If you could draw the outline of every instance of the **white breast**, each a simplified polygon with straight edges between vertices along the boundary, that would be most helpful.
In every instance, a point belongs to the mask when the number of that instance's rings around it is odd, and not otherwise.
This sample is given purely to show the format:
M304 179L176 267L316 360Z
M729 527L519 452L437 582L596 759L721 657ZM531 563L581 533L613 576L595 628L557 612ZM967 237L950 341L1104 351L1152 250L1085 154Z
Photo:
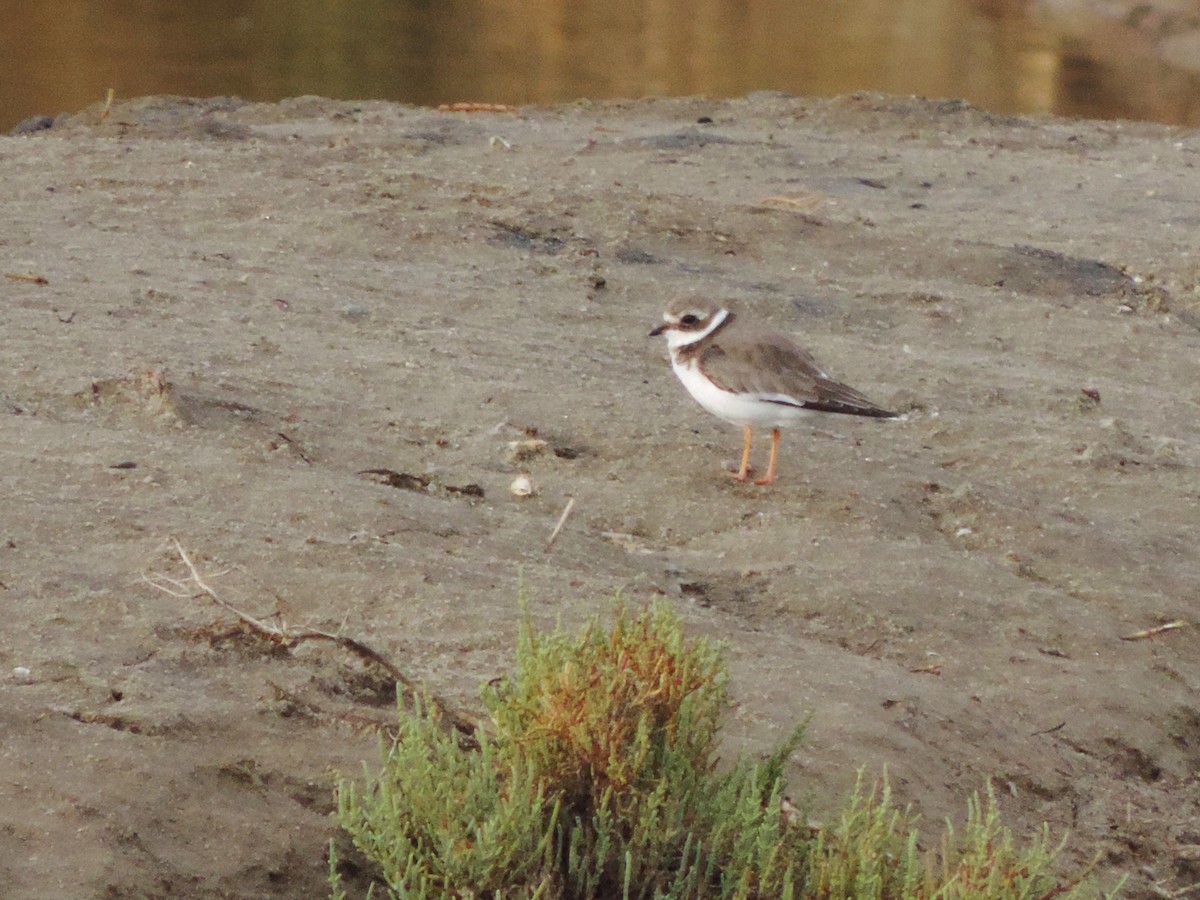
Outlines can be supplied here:
M778 428L796 424L814 413L795 405L795 401L785 395L761 393L736 393L719 388L702 374L696 361L692 360L682 364L676 361L673 354L672 362L673 370L693 398L710 413L735 425L765 428Z

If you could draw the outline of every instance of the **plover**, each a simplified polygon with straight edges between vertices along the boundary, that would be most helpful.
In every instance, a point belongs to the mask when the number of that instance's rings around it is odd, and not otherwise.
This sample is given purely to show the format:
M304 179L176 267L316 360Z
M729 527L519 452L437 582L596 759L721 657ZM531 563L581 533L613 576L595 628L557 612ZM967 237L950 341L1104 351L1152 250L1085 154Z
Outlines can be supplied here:
M650 336L666 335L674 372L697 402L713 415L743 428L744 446L740 469L734 476L739 482L748 480L753 427L771 428L772 444L766 476L753 482L761 486L774 482L781 428L796 424L817 413L835 413L888 419L898 415L877 405L856 390L827 376L809 353L780 333L758 328L722 304L685 297L671 301L663 315L663 323L650 332Z

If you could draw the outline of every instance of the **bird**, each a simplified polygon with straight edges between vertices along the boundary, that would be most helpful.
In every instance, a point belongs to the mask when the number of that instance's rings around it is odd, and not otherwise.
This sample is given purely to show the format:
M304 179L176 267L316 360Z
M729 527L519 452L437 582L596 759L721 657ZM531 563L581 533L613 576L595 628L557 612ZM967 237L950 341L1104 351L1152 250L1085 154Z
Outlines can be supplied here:
M771 450L766 475L753 483L767 486L775 481L781 429L823 412L877 418L896 418L897 414L878 405L853 388L831 378L807 351L782 334L756 325L725 304L683 296L668 303L661 323L650 332L649 337L665 335L673 370L693 398L708 412L743 429L744 445L740 469L732 476L741 483L750 480L750 456L753 428L771 428Z

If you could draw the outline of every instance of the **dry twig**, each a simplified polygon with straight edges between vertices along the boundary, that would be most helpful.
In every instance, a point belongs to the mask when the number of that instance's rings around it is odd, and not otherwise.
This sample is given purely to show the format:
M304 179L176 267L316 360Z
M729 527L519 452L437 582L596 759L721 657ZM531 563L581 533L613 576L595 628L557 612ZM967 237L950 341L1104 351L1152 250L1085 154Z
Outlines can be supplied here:
M285 623L277 625L244 612L219 596L207 581L180 542L173 538L171 542L189 574L186 580L160 573L145 578L148 584L174 597L183 598L201 596L231 613L253 633L271 642L289 649L307 641L327 641L385 672L396 684L406 704L412 706L420 698L428 703L439 724L448 731L457 732L465 746L477 745L474 736L479 726L472 716L454 709L439 698L421 690L417 684L377 651L362 642L344 635L311 628L292 629Z
M1122 636L1120 640L1131 641L1148 639L1167 632L1187 627L1188 623L1182 620L1175 620L1160 625L1138 631L1128 635Z
M807 194L800 196L774 195L762 199L757 202L757 206L777 207L797 209L808 211L812 211L817 209L825 203L825 197L817 194Z
M49 284L48 279L41 275L29 273L5 273L5 277L11 280L27 282L40 285L45 285Z
M908 669L911 673L922 674L941 675L944 665L943 663L933 663L922 666Z
M479 102L457 102L453 103L441 104L436 109L445 112L483 112L504 113L517 112L517 107L509 105Z
M562 530L574 506L575 500L572 496L568 501L545 547L545 551L549 552Z

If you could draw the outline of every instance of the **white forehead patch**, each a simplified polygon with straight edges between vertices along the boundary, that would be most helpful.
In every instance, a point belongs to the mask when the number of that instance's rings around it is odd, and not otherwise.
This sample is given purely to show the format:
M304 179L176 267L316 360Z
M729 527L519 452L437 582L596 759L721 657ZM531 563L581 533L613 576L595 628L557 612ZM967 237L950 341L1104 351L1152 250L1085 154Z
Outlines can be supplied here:
M721 308L714 314L703 329L698 331L681 331L675 328L667 331L668 346L672 349L688 346L706 338L724 323L729 314L728 310ZM691 310L676 319L676 324L688 315L693 315L702 321L709 312L705 310Z

